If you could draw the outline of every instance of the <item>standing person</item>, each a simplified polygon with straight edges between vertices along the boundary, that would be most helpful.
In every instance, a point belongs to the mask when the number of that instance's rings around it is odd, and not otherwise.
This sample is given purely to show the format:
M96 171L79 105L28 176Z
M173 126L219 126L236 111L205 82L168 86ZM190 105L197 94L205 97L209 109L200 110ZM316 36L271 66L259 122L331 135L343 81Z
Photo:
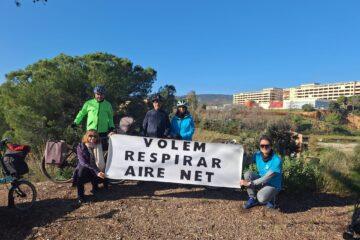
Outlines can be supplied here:
M171 123L171 137L172 135L175 139L184 140L189 140L191 141L195 130L193 118L187 109L187 102L183 100L179 100L177 103L177 111L174 117L172 118Z
M78 200L78 204L82 204L86 201L84 193L84 184L91 181L92 187L92 192L95 193L98 191L98 184L100 179L104 179L105 177L104 171L105 167L105 162L103 158L102 147L99 140L99 136L96 130L88 130L82 139L82 142L78 145L77 150L78 164L75 170L73 177L73 183L77 188Z
M161 138L170 137L170 121L167 113L161 109L162 103L162 99L160 95L157 95L153 97L152 101L154 109L151 110L147 112L143 121L143 135L148 137L152 137Z
M246 209L250 208L259 204L266 204L266 207L271 208L275 208L274 199L281 189L282 185L282 161L278 155L273 152L272 146L272 142L269 136L262 136L259 141L260 151L256 152L253 157L252 161L256 163L256 166L258 173L247 171L244 175L244 180L240 180L240 186L246 186L249 197L248 201L242 206Z
M107 151L108 147L107 138L108 134L113 132L115 128L113 118L113 110L111 105L105 98L105 87L99 85L94 88L94 98L85 102L82 108L77 115L72 125L74 127L80 124L85 116L87 116L87 123L86 130L95 129L99 134L102 146L104 151Z

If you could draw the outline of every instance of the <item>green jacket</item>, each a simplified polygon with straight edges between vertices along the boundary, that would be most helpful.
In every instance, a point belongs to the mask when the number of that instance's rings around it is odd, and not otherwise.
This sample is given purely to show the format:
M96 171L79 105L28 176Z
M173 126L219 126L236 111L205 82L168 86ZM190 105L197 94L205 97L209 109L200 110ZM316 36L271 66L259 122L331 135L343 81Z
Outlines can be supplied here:
M111 105L108 101L104 100L102 102L98 102L96 99L93 99L86 101L82 108L77 115L74 121L75 124L79 125L85 116L87 116L87 125L86 129L88 130L93 129L97 130L99 133L103 133L107 132L111 129L115 128L113 120L113 110Z

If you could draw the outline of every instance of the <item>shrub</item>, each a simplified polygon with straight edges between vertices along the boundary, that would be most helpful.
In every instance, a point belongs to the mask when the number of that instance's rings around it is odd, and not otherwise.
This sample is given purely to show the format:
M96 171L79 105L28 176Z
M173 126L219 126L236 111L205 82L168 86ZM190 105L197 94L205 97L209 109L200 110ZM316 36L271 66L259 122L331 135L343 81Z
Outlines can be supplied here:
M310 104L305 104L302 106L302 110L306 112L310 112L315 111L315 108Z
M314 191L319 189L319 184L318 180L320 176L318 166L314 163L309 162L305 162L303 158L295 158L285 157L283 163L283 173L284 187L286 191L299 193L306 191Z
M274 150L282 156L288 155L289 156L296 151L296 144L291 134L291 130L292 126L289 122L285 120L280 120L282 121L271 122L268 124L264 133L265 134L272 138L273 142L273 146Z

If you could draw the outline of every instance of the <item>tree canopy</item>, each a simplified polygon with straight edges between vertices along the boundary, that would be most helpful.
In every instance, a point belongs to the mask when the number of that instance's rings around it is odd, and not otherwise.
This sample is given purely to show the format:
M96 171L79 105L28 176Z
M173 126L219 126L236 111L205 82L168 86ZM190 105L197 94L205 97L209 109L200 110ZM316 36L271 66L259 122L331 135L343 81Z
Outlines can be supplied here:
M94 53L74 57L63 54L51 59L41 60L22 69L6 74L6 82L0 86L0 99L2 103L0 118L4 117L8 129L14 129L10 134L18 140L35 144L52 136L60 138L66 127L70 124L85 101L93 97L93 87L99 84L104 85L107 90L106 99L112 103L115 112L119 112L119 106L127 101L142 102L150 92L153 83L156 78L156 71L151 68L145 68L135 65L129 60L105 53Z

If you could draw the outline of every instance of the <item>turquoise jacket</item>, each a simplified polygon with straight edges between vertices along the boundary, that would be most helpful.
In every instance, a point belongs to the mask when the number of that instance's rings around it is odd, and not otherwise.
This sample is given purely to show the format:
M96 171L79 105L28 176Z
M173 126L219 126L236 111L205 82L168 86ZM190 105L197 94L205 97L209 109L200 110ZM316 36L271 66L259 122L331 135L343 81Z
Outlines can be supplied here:
M192 116L189 114L183 118L179 118L179 117L175 115L172 119L171 124L171 135L174 136L180 136L181 138L181 140L191 140L195 130L194 122Z

